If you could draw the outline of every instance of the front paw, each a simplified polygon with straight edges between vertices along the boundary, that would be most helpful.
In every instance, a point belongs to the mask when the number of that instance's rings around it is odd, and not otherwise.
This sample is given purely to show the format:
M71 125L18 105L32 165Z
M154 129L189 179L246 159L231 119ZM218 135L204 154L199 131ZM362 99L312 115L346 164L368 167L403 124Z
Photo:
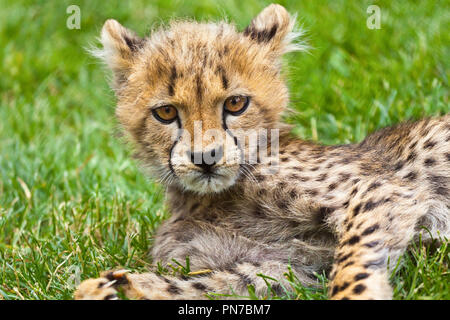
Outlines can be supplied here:
M125 270L119 270L117 271L111 271L103 272L100 278L92 279L88 279L84 281L80 284L75 292L74 296L76 300L119 300L117 289L121 286L127 285L129 281L128 280L126 275L127 271Z

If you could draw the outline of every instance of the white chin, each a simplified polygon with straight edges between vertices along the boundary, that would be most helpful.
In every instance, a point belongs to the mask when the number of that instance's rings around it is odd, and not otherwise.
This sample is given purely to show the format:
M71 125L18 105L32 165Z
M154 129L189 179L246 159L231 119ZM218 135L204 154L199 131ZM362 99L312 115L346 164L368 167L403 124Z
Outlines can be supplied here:
M181 179L184 187L188 190L195 192L199 194L205 194L218 193L230 187L236 182L237 176L223 176L225 175L206 177L200 177L203 175L195 173L196 174L189 174L188 177L184 177Z

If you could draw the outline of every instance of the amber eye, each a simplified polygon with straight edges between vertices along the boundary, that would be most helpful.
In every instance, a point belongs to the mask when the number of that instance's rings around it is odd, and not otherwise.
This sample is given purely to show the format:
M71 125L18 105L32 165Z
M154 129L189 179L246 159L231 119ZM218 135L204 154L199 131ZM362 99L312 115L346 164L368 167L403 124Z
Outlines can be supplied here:
M250 98L245 96L230 96L232 97L227 98L224 103L224 109L229 113L236 116L242 114L247 108L249 104Z
M155 118L161 122L167 124L172 123L177 117L177 110L174 106L169 105L163 106L151 110Z

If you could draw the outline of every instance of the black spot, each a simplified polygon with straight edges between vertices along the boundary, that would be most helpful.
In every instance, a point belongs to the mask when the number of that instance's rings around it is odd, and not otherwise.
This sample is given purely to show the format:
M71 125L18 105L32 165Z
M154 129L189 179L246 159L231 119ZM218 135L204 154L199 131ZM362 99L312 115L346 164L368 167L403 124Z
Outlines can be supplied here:
M350 222L347 227L346 230L349 231L353 226L353 222Z
M320 175L319 176L316 180L316 181L321 182L319 181L323 181L327 179L328 175L327 173L324 173Z
M381 183L377 182L372 182L374 183L370 184L367 190L367 192L374 190L381 186Z
M310 190L305 190L305 193L311 196L316 196L318 195L318 191L314 189L308 189Z
M200 203L194 203L191 208L190 210L191 212L197 210L200 205Z
M364 246L368 248L372 248L378 245L379 243L379 241L370 241L372 242L365 243Z
M347 242L349 245L353 245L359 242L360 238L359 236L354 236L350 238Z
M133 39L125 35L124 34L124 39L127 45L130 49L132 52L136 52L136 51L144 46L144 41L143 39L133 38Z
M427 140L424 144L423 148L425 149L429 149L433 148L436 144L436 142L431 140L430 138L429 140Z
M177 286L174 284L170 284L167 290L167 291L172 294L177 295L181 293L181 289Z
M241 280L242 283L246 285L244 286L252 285L254 284L252 279L247 275L241 273L237 273L237 274Z
M350 284L349 282L345 282L341 285L343 286L335 285L333 288L331 294L333 296L342 291L346 289Z
M353 255L353 253L351 252L343 256L337 260L337 263L341 263L345 261Z
M379 227L379 225L377 224L374 225L367 228L362 232L362 236L365 236L370 234L377 230Z
M360 284L356 285L353 289L353 293L357 294L361 294L366 288L366 286L362 284Z
M397 171L401 170L403 168L404 164L404 162L400 161L394 165L394 170Z
M261 265L261 263L257 261L254 261L250 263L255 267L259 268Z
M202 81L200 75L197 75L196 78L197 93L197 97L198 101L200 101L202 100L203 92L203 86Z
M368 262L364 264L364 268L369 268L373 267L374 268L378 268L382 267L385 263L385 259L386 258L382 257L381 258L369 261Z
M445 156L446 156L446 160L450 162L450 153L446 153Z
M316 171L320 169L321 168L317 166L310 169L312 171Z
M203 291L209 291L205 285L199 282L194 282L193 284L192 282L192 287L198 290Z
M183 231L179 231L175 233L174 232L174 236L176 241L185 243L190 241L194 238L194 234L190 232ZM206 219L206 217L205 216L205 220L208 220L210 219ZM214 221L209 221L212 222Z
M289 194L290 197L293 198L297 197L297 190L294 189L290 191Z
M168 284L172 284L172 281L169 279L163 276L160 276L161 279Z
M173 221L174 224L179 222L182 221L187 220L183 217L179 217L174 220ZM192 210L190 211L195 210L196 206L195 204L194 204L191 209Z
M287 186L287 183L283 181L281 183L280 181L277 185L278 188L283 189Z
M221 67L223 66L218 66L217 69L217 73L219 73L222 80L222 86L224 90L227 90L228 88L228 79L225 73L225 69Z
M284 201L285 200L281 200L277 202L278 207L283 210L286 210L288 207L288 202Z
M275 35L279 25L275 24L273 25L270 30L264 29L266 30L257 30L252 23L251 25L246 28L243 33L246 36L250 36L251 39L255 40L259 43L265 42L269 42L274 36Z
M424 165L428 167L433 166L436 162L437 161L432 158L428 158L424 160Z
M347 173L340 173L340 182L345 182L349 180L351 176L351 174Z
M379 206L383 201L379 200L381 201L374 202L370 200L366 202L362 210L362 212L367 212L372 210Z
M353 210L353 216L355 216L359 214L361 208L361 204L359 204L355 206Z
M352 265L356 262L353 261L349 261L351 262L347 262L344 266L343 264L342 269Z
M340 287L340 291L342 291L346 289L351 284L348 282L344 282L342 286Z
M355 282L356 281L357 281L368 278L371 275L367 273L360 273L358 274L354 277Z
M282 157L281 160L281 162L285 162L289 161L289 158L285 157Z
M417 177L417 173L413 171L412 171L403 177L405 178L403 179L406 179L410 181L414 181Z
M106 295L103 299L104 300L112 300L117 298L117 295L115 294L108 294L110 295Z
M331 292L331 296L332 296L336 295L339 291L339 286L337 285L335 285L332 290Z
M257 191L258 196L265 196L267 194L267 190L263 188L261 188L261 189Z
M224 88L225 90L228 89L228 78L227 78L225 73L223 70L221 77L223 90Z
M342 205L344 208L348 208L349 204L349 201L347 201L342 204Z
M330 214L335 210L334 208L326 207L320 207L316 216L315 222L317 223L315 224L323 224L325 221L326 217Z
M328 186L328 190L330 191L334 190L337 186L337 184L335 183L333 183Z
M173 96L175 92L174 86L175 88L175 81L177 78L177 71L175 66L172 66L171 71L170 77L169 79L168 92L170 96Z
M254 209L253 213L256 217L260 217L261 218L265 216L264 211L264 210L261 205L257 204L255 209Z
M256 180L259 182L261 182L265 180L265 176L258 174L259 175L255 175Z
M408 156L406 160L408 162L412 162L416 159L417 155L415 152L411 152Z

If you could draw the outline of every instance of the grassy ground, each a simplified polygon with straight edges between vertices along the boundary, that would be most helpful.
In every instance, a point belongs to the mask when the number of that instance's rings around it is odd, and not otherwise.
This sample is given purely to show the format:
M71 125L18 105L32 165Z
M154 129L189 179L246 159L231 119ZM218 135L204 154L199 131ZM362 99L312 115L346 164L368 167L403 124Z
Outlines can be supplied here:
M114 99L99 65L82 50L95 40L104 21L111 16L144 35L151 26L174 17L194 17L205 20L227 17L242 28L266 5L266 1L219 1L214 0L186 1L113 1L17 1L0 0L0 231L0 299L71 299L75 282L86 277L96 277L100 271L120 265L140 272L152 264L147 255L154 230L167 214L162 204L162 189L145 178L139 171L128 150L113 135L115 128L113 115ZM447 1L292 1L281 1L290 11L297 11L301 22L308 30L309 43L314 48L310 54L293 54L286 59L292 92L292 108L299 111L286 119L296 125L296 133L305 138L321 141L326 144L356 142L375 129L407 119L449 112L450 10ZM435 249L419 245L405 256L393 279L396 299L450 299L449 249L445 244ZM374 2L381 8L381 30L371 30L366 27L366 8ZM81 8L81 30L66 29L66 7L75 3ZM324 289L316 291L305 289L292 278L297 294L290 298L325 299L326 278L322 277Z

